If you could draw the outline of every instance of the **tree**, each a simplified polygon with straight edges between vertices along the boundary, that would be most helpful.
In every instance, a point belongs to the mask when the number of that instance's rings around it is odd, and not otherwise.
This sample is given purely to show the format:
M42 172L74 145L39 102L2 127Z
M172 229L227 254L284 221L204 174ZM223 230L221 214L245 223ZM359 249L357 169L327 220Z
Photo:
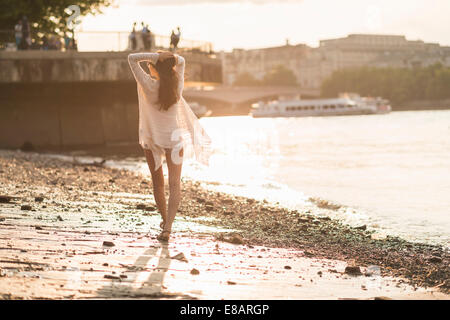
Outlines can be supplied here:
M7 42L14 42L13 32L15 24L24 16L28 18L30 25L33 38L39 37L40 39L43 35L56 34L62 35L64 31L68 31L67 20L72 13L64 11L71 5L79 5L81 15L101 13L101 8L110 5L113 0L1 0L0 3L0 34L0 44Z
M253 77L250 73L246 72L244 72L237 75L235 82L234 80L233 85L242 86L256 86L261 84L261 82Z
M297 85L297 80L293 72L282 65L277 65L279 66L274 67L271 71L267 73L262 81L264 85L294 86Z
M381 96L388 99L397 104L415 100L425 100L446 99L450 99L450 68L445 67L441 64L437 64L426 67L408 68L373 68L365 67L353 69L345 69L336 71L327 79L323 82L321 90L322 96L327 97L334 97L343 92L355 92L365 96Z

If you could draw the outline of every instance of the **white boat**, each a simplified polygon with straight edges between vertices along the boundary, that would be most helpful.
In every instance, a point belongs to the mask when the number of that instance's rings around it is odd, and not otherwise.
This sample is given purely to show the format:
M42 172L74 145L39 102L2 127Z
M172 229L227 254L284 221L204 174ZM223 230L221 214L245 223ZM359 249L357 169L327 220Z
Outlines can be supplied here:
M203 117L208 116L211 114L211 110L208 110L206 106L200 105L199 103L195 102L190 102L188 103L195 115L199 118Z
M251 115L254 117L296 117L321 116L356 115L389 113L392 110L388 100L380 98L364 98L354 94L352 95L345 94L338 98L330 99L319 99L303 100L298 98L289 100L277 100L266 103L259 102L252 105Z

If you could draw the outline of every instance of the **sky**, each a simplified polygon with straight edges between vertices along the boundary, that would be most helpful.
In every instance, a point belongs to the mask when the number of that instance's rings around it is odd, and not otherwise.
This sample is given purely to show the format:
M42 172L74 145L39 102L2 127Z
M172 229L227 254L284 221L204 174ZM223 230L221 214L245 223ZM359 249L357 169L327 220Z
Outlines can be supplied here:
M193 0L189 1L179 0L115 0L115 4L111 7L104 9L101 15L82 17L79 29L85 31L130 31L134 21L148 23L153 33L170 36L171 29L181 26L182 36L187 39L208 41L212 42L216 51L224 50L229 51L235 48L248 49L284 45L287 38L291 44L304 43L314 47L318 46L320 40L342 37L352 33L387 34L405 35L408 40L422 40L426 42L434 42L450 46L450 0L444 0Z

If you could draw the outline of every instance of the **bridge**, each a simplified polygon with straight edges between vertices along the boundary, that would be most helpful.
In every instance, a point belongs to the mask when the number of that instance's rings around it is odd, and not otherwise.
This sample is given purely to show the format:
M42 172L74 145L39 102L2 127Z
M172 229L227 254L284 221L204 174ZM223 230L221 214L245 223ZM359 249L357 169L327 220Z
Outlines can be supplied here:
M136 85L127 61L128 52L90 52L20 51L18 52L0 52L0 148L18 148L28 142L38 149L57 150L111 146L138 142L138 115ZM186 66L186 79L184 95L187 101L195 101L205 105L213 111L213 115L229 115L248 114L251 103L258 101L276 98L280 95L300 94L304 97L317 95L319 93L292 87L246 87L234 88L220 85L222 77L221 61L214 56L203 53L193 53L185 52ZM212 86L204 86L205 81Z
M185 89L183 94L187 101L195 101L205 105L212 110L213 114L217 116L226 115L249 114L251 104L260 101L264 101L276 99L280 96L300 96L303 98L312 98L320 96L320 90L312 89L307 89L289 86L256 86L246 87L222 86L210 87L209 86L197 88L189 87Z

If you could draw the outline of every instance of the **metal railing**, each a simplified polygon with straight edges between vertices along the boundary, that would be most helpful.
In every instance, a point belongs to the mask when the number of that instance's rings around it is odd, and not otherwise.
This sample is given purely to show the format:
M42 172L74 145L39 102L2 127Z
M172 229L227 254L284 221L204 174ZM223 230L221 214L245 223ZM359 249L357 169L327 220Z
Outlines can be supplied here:
M78 51L126 51L131 50L131 42L129 38L130 32L124 31L75 31L75 37L78 47ZM185 39L182 36L178 44L178 49L182 51L195 51L207 53L213 53L213 46L211 42ZM152 49L166 49L170 47L170 36L157 35L152 33ZM0 30L0 34L3 42L3 49L7 47L15 47L14 31L8 30ZM137 31L136 34L136 50L143 50L144 48L141 32ZM61 38L62 43L64 43L63 39Z

